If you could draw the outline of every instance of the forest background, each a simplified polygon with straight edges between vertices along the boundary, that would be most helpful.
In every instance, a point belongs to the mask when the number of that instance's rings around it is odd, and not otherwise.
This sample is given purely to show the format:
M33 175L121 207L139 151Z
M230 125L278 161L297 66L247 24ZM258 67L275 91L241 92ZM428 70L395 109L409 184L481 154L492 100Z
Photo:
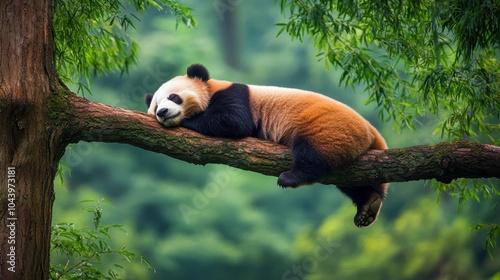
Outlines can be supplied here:
M333 186L314 186L285 191L276 186L276 178L239 170L223 165L197 166L127 145L94 143L79 143L68 148L63 160L71 172L65 175L63 184L57 179L53 223L72 222L79 226L91 227L92 216L81 210L89 205L79 201L106 198L115 206L103 205L102 224L123 224L126 232L112 230L112 247L119 248L124 245L129 250L146 257L155 267L155 273L139 262L128 263L118 257L104 260L103 270L117 262L123 266L122 276L127 279L355 279L367 277L377 279L500 279L500 255L496 250L491 258L484 248L485 237L483 231L474 231L469 228L478 222L500 223L497 211L493 210L499 200L470 200L464 208L459 206L459 192L438 195L429 182L392 183L380 219L367 229L356 229L352 221L355 209ZM184 74L186 67L193 63L202 63L209 69L212 77L244 83L294 87L319 92L350 105L377 127L392 148L435 143L442 141L439 134L433 133L437 119L430 117L417 119L415 132L405 129L398 131L378 117L379 108L372 104L365 105L368 95L360 88L338 87L341 73L334 70L326 71L311 40L293 41L285 34L276 37L280 28L274 24L284 21L279 8L271 1L230 1L231 5L216 1L181 1L193 9L199 26L191 29L181 25L176 28L175 18L151 8L139 20L132 19L137 30L129 31L139 46L139 61L126 72L91 79L92 95L83 90L87 99L123 108L146 111L142 95L154 91L171 77ZM64 263L66 258L53 252L51 263Z

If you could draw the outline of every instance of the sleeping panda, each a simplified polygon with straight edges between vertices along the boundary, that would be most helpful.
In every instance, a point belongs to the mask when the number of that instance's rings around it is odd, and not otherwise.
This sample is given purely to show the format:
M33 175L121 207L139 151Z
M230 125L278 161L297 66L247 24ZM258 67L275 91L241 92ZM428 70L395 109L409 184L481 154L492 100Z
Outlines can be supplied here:
M220 80L210 79L208 70L202 65L194 64L187 68L187 75L175 77L163 84L154 94L146 94L145 99L148 108L148 114L154 117L164 126L171 127L180 125L208 136L231 138L256 137L289 146L293 159L293 167L279 176L277 183L282 187L295 187L317 182L333 172L337 168L350 163L369 149L388 149L385 141L376 129L355 111L346 105L320 94L303 90L279 87L249 85ZM357 207L357 212L354 218L355 225L359 227L369 226L376 220L389 184L384 184L359 187L337 186L341 191L350 198Z

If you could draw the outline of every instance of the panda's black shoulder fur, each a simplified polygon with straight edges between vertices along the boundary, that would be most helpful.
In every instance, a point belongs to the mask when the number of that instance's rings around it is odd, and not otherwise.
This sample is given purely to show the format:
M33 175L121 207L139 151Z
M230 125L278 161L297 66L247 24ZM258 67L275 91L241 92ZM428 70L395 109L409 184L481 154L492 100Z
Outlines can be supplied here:
M209 80L210 79L208 70L202 65L200 64L193 64L187 68L187 76L194 79L195 78L201 79L201 80L205 82Z
M185 127L196 131L208 136L230 138L236 139L256 135L256 129L253 123L253 119L249 99L249 89L247 85L243 84L233 83L227 88L215 92L210 100L206 110L196 115L182 121L181 125Z

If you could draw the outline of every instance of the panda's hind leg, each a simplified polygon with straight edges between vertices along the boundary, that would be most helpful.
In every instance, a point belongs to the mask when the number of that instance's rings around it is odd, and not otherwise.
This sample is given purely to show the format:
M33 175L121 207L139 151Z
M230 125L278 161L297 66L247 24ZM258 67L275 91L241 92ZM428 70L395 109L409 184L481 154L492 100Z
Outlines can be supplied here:
M318 151L314 149L306 139L301 137L295 138L290 147L293 158L293 166L291 170L281 173L278 179L278 184L282 187L297 187L303 185L311 184L320 180L332 172L334 167ZM357 207L357 212L354 218L355 225L359 227L365 227L371 225L377 218L381 208L383 200L385 197L388 184L383 184L376 186L363 186L359 187L337 186L340 191L350 198Z
M296 137L293 141L290 147L293 159L293 166L291 170L281 173L278 179L278 185L284 188L289 187L297 187L301 185L313 184L323 178L331 172L332 168L328 161L318 152L314 149L306 139L302 137Z
M357 207L357 212L354 218L354 222L356 226L361 227L366 227L372 224L377 218L381 208L383 200L386 194L387 184L383 184L378 186L361 186L355 187L341 186L337 186L339 190L349 197Z

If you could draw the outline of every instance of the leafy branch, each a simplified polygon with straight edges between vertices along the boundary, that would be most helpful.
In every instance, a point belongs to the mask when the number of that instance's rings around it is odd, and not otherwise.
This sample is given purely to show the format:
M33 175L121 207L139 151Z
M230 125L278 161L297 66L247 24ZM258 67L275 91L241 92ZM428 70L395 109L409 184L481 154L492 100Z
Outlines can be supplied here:
M361 85L369 95L368 102L375 102L384 109L380 111L380 117L390 116L397 131L403 127L415 128L413 122L416 116L424 116L427 112L440 118L436 128L444 136L454 138L477 138L480 134L485 135L495 144L499 141L495 135L500 129L496 121L500 116L500 65L496 57L500 35L498 18L491 13L500 9L498 2L454 1L437 4L432 1L377 1L281 0L281 9L288 21L277 25L281 27L278 34L286 31L292 39L311 36L328 69L328 64L344 70L339 83L348 86ZM409 104L420 104L423 106L413 106Z
M77 83L79 93L83 95L86 92L90 93L90 76L95 75L103 75L117 70L123 73L128 72L129 67L136 63L138 46L130 37L127 32L130 27L135 28L135 23L140 20L136 15L128 11L129 6L133 6L135 11L142 12L152 7L161 10L165 9L176 17L177 24L182 23L190 27L196 26L197 22L191 14L192 10L188 7L171 0L131 0L127 1L113 0L108 1L88 0L84 1L74 0L57 0L54 6L55 56L58 73L65 84ZM85 82L79 82L82 78Z
M103 211L100 205L101 202L112 204L107 199L99 200L86 200L81 203L95 203L95 206L85 208L84 210L93 214L93 228L77 228L73 223L59 223L52 226L51 250L53 254L64 256L67 260L65 264L59 264L51 265L51 279L73 279L73 277L78 277L78 279L119 279L119 274L110 268L107 275L105 275L95 266L101 263L101 257L108 255L116 255L122 257L128 262L134 259L139 259L141 263L144 263L148 269L154 270L153 266L148 260L129 251L123 246L117 250L112 249L108 243L111 239L110 231L116 229L124 231L121 225L115 225L105 226L100 224ZM121 265L113 264L117 268L123 268Z

